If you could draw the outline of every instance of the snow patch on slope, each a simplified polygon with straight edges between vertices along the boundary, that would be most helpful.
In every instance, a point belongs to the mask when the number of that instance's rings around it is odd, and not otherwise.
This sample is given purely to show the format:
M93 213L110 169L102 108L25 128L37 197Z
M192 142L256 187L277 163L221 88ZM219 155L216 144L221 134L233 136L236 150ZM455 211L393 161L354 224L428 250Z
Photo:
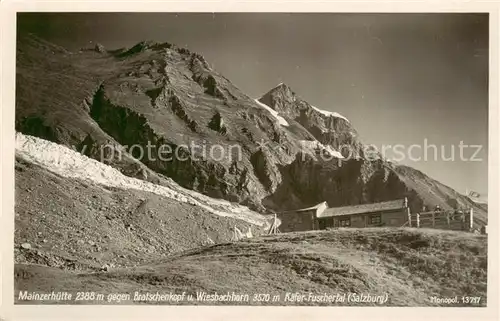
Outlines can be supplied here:
M300 143L303 150L304 151L314 155L317 149L324 151L325 151L331 155L336 158L342 159L344 158L341 153L335 150L332 146L328 145L324 145L318 141L316 140L300 140L299 143Z
M138 179L126 176L114 168L79 153L64 146L32 136L16 133L16 156L39 165L50 171L65 177L74 178L94 182L105 186L126 189L133 189L145 191L186 203L202 207L212 214L240 219L255 225L262 226L269 224L263 215L252 211L246 207L223 200L214 199L197 192L183 188L172 182L170 187L158 185Z
M345 117L336 112L325 111L320 109L316 107L311 105L312 108L317 111L326 116L331 116L344 119L345 120L349 122L349 120Z
M261 102L257 99L255 99L255 102L260 106L269 111L278 121L280 125L285 126L289 126L289 123L273 109L265 104Z

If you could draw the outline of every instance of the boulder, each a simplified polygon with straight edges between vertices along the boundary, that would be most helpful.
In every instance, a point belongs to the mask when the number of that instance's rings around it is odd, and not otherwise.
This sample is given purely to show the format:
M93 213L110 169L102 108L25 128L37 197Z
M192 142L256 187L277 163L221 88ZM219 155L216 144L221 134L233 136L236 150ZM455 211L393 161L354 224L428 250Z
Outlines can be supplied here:
M105 47L101 44L97 43L95 46L94 51L98 52L99 53L104 53L106 52Z

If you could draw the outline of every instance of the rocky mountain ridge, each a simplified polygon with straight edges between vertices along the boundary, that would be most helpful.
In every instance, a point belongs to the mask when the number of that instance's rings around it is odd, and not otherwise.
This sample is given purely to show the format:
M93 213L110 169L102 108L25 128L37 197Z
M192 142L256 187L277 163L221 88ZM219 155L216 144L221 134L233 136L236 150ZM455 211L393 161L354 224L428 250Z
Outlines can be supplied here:
M352 124L340 114L322 111L308 103L284 84L275 87L256 101L211 67L203 56L168 43L142 42L128 49L110 51L101 46L96 49L73 53L31 35L19 35L17 50L16 111L16 130L74 148L92 158L108 163L126 175L162 185L172 180L184 187L214 197L245 205L261 212L295 209L327 201L330 206L355 204L407 197L413 210L438 204L445 208L457 206L475 207L467 197L413 169L392 164L384 160L366 160L362 152L362 143ZM159 146L165 146L183 156L162 160L159 154ZM150 157L141 156L130 146L140 146L144 149L148 144L153 146ZM477 224L486 224L486 212L481 208L476 208ZM218 150L218 155L204 153L199 149L190 148L193 144L211 151ZM346 160L342 148L346 146L356 153ZM329 157L318 157L318 153Z

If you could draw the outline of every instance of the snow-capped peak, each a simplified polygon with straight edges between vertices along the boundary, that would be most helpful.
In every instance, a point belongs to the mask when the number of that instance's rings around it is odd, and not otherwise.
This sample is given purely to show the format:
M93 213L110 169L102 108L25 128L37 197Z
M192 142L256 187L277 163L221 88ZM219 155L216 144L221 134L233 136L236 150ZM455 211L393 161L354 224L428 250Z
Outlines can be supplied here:
M270 91L272 91L279 88L283 87L284 88L289 88L285 83L281 82L280 83L273 87Z
M349 122L349 120L345 117L336 112L333 112L322 110L316 107L311 105L312 108L317 111L326 116L331 116L344 119L345 120Z
M273 109L267 105L261 102L257 99L255 99L255 102L261 107L262 107L270 112L278 121L280 125L285 126L289 126L289 123Z

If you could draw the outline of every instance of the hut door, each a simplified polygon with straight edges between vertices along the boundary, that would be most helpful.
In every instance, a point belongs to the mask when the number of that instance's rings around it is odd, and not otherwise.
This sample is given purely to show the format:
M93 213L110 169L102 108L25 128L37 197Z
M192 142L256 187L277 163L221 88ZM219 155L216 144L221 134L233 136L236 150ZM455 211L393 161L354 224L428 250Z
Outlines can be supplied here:
M333 218L331 217L327 217L329 218L324 218L319 220L319 228L320 230L324 230L328 228L333 227Z

